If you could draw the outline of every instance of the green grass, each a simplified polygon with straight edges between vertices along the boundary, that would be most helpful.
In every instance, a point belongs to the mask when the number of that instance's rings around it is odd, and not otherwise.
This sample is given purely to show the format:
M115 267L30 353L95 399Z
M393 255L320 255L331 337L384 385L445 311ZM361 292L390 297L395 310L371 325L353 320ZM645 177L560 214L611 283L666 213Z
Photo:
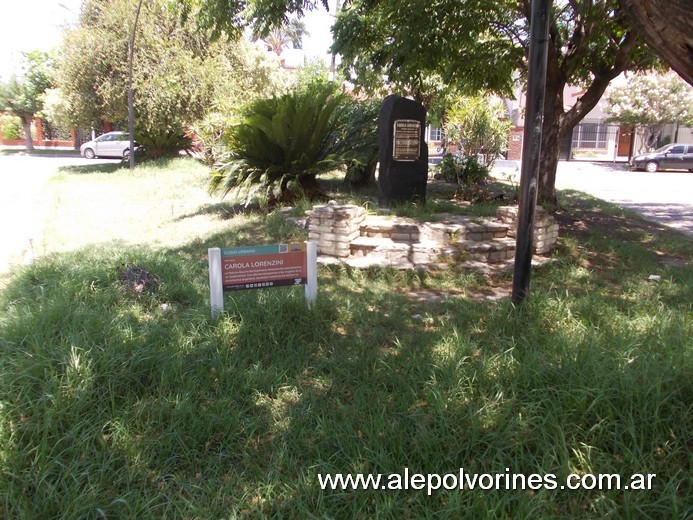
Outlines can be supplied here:
M508 302L490 303L466 297L488 285L509 283L508 278L489 279L450 269L438 272L401 272L388 269L359 270L337 266L320 268L320 295L314 311L307 311L300 288L228 293L222 318L212 321L208 304L206 247L294 239L300 235L275 214L226 214L205 201L194 212L205 219L205 233L174 236L175 218L159 217L168 242L159 244L111 242L47 256L17 272L0 298L0 518L688 518L693 512L690 485L692 268L661 265L660 255L691 255L691 242L673 233L649 233L624 228L614 240L598 230L586 238L563 238L556 262L533 271L531 296L519 310ZM318 484L318 473L456 473L461 466L469 473L554 473L562 479L569 473L655 473L654 490L434 491L322 491ZM127 262L135 262L162 279L160 291L139 297L121 291L116 269ZM136 178L98 173L65 173L62 186L109 183L147 188L152 179L141 171ZM188 178L178 188L162 185L162 194L193 188L202 175L176 163L170 180ZM408 298L407 291L436 290L456 295L433 305ZM574 213L601 211L599 201L574 199L566 202ZM658 284L647 280L650 273L662 276Z
M50 156L63 156L78 157L80 154L79 150L71 150L47 148L36 148L32 151L27 151L26 149L18 148L0 148L0 155L15 155Z

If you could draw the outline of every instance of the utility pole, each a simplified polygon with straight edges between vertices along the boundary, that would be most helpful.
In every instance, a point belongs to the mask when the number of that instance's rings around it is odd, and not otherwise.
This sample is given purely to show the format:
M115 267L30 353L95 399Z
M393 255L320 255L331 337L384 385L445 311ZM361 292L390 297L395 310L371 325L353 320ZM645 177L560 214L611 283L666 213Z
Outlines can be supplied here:
M130 143L129 144L129 167L131 171L134 169L135 163L134 127L134 104L133 81L133 72L134 50L135 36L142 3L142 0L139 0L135 16L135 20L130 37L129 52L129 80L128 103L128 127Z
M538 178L542 137L546 73L547 66L550 5L550 0L532 0L531 7L527 100L521 171L519 209L513 281L512 302L517 305L522 303L528 294L533 248L534 220L538 187Z

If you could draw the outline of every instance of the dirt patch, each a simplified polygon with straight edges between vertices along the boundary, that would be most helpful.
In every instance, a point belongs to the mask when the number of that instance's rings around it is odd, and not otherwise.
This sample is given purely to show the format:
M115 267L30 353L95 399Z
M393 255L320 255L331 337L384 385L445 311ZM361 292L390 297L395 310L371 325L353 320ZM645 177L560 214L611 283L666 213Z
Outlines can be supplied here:
M117 268L118 277L121 288L124 292L140 296L146 293L154 293L159 290L161 283L158 277L154 275L137 265L130 263L126 265L122 265Z

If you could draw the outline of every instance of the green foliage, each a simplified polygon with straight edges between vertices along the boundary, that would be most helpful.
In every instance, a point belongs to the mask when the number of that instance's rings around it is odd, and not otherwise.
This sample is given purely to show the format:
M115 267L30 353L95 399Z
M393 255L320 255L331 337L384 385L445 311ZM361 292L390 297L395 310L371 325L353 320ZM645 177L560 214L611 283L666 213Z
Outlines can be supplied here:
M506 115L506 111L502 102L492 100L482 97L461 97L454 102L447 112L444 130L449 139L457 144L463 150L462 154L468 158L480 159L483 164L490 167L498 155L506 149L511 124Z
M653 73L646 75L640 74L629 77L625 85L611 87L607 92L605 111L609 117L608 121L639 128L644 134L643 142L652 144L651 148L663 145L660 138L663 126L669 124L678 124L682 126L693 126L693 88L682 80L677 74L670 72L666 74Z
M184 19L193 18L197 21L198 25L205 30L209 30L215 39L224 36L234 39L239 38L243 33L243 28L249 25L253 27L254 34L259 37L267 37L272 30L283 28L292 30L291 25L292 20L286 15L293 12L299 19L306 12L318 6L318 1L288 0L174 0ZM321 5L329 11L328 0L320 0Z
M143 155L150 159L157 159L167 156L176 156L182 151L191 151L192 147L192 140L188 135L171 131L159 130L161 131L152 130L154 131L148 131L136 133L137 137L137 142L142 148Z
M6 114L0 115L0 134L2 134L2 138L10 140L19 140L21 137L22 126L21 121L17 116Z
M0 88L0 110L7 111L19 117L24 121L32 119L43 107L43 94L52 85L52 75L53 61L50 55L41 51L32 51L24 54L23 61L23 71L19 76L13 75L8 82Z
M438 167L438 172L436 178L448 182L459 183L459 188L458 195L464 199L474 202L484 202L488 197L488 191L485 186L490 174L490 168L478 160L476 156L467 156L455 155L448 153L442 159Z
M249 203L255 195L263 195L270 204L291 200L304 194L306 188L315 189L315 176L335 169L350 161L361 160L371 151L365 144L362 130L345 127L343 119L346 103L345 95L335 94L332 85L327 85L321 91L309 90L297 90L279 97L260 100L250 104L246 110L241 122L232 126L224 137L227 148L227 156L212 177L210 190L225 195L233 191Z
M314 59L298 67L292 79L291 88L297 90L309 92L319 93L331 87L335 94L341 91L339 83L330 81L330 73L329 69L321 59Z
M6 84L0 84L0 111L6 111L20 118L23 125L27 149L33 150L31 135L31 123L36 114L43 108L43 94L52 86L52 78L53 60L49 54L39 51L32 51L24 54L23 71L20 76L12 76Z
M375 172L379 157L378 134L378 119L381 101L377 100L368 100L362 101L352 100L347 106L342 118L342 132L358 136L360 153L347 163L345 182L354 187L364 186L375 182Z
M363 1L350 1L338 15L333 29L334 39L333 51L342 55L342 67L349 80L372 91L382 85L385 76L388 90L410 94L427 106L450 86L466 92L480 90L511 91L511 75L522 55L522 51L506 38L500 27L513 24L514 14L508 2L466 2L462 8L458 1L450 0L431 2L426 0L377 2Z
M268 60L261 51L246 42L221 41L211 44L209 32L200 30L192 21L183 22L167 0L155 0L143 4L136 33L133 78L136 139L152 146L149 150L157 155L183 135L189 127L206 116L208 112L246 103L258 95L273 95L282 83L279 77L279 63L275 60ZM79 126L99 128L102 120L122 125L127 121L128 63L129 38L134 18L133 2L129 0L102 1L90 0L85 6L80 26L68 32L63 45L59 82L71 122Z

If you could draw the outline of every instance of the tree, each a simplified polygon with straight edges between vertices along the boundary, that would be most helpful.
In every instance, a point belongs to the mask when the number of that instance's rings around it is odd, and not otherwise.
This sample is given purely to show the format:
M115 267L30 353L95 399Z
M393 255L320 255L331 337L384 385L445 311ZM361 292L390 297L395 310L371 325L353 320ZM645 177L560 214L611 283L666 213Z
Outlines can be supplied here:
M244 41L230 42L223 40L212 44L209 32L201 30L191 21L182 21L166 0L154 0L143 3L137 31L133 74L135 121L135 134L141 142L147 141L150 153L176 152L187 127L202 118L210 111L232 102L246 102L256 90L264 94L277 84L270 70L279 70L279 62L268 60ZM62 47L59 86L68 105L72 122L78 126L99 128L103 120L122 126L127 120L128 65L127 55L130 29L134 21L135 2L131 0L89 0L85 5L78 28L68 33Z
M415 1L354 0L342 10L333 29L335 36L334 50L343 54L343 65L355 80L367 84L382 73L394 85L408 85L412 94L427 76L438 73L445 83L469 88L508 93L513 71L525 73L529 49L530 0L470 0L462 6L457 0ZM641 42L615 0L596 2L588 0L573 0L555 4L550 22L550 30L543 127L543 141L540 160L539 197L542 201L556 204L555 179L561 139L595 107L611 80L624 71L650 68L657 61L651 51ZM569 110L564 108L563 93L566 85L582 86L585 92Z
M263 38L256 34L253 38L254 42L260 39L267 45L268 50L274 53L279 57L282 53L283 49L291 44L295 50L302 48L303 37L308 34L304 22L295 18L290 20L287 24L283 26L271 29Z
M631 77L624 86L610 87L607 93L605 110L609 117L609 122L615 122L640 129L644 134L643 144L652 148L658 146L663 126L669 124L677 124L685 126L693 126L693 87L689 86L674 73L662 74L636 75Z
M449 139L458 143L462 150L462 154L468 158L480 158L483 165L491 166L496 157L506 148L510 129L510 122L505 116L505 107L501 101L492 101L482 97L461 97L453 103L448 111L445 126L445 132Z
M15 115L20 118L24 130L26 147L28 151L34 150L31 132L31 125L35 116L43 107L43 96L45 92L51 85L51 70L54 62L47 53L39 51L32 51L24 55L24 72L20 77L12 76L7 84L0 88L0 103L3 109Z
M677 72L690 84L693 85L693 19L690 0L621 0L623 9L629 16L634 25L640 32L644 40Z

